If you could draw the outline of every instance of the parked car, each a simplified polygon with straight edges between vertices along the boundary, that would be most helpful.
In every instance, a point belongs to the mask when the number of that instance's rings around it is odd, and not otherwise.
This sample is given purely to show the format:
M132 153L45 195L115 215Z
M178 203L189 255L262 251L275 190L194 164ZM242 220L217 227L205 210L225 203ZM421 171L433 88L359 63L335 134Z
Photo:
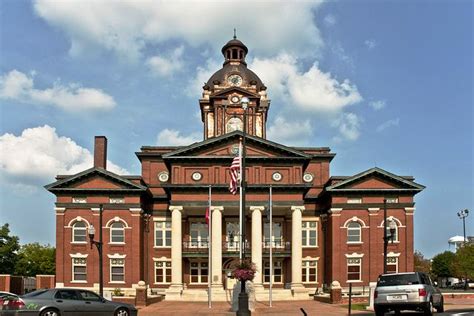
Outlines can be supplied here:
M15 311L23 307L24 303L18 295L8 292L6 292L0 291L0 315L4 316L15 315Z
M381 316L390 311L395 311L396 314L399 314L401 310L410 310L423 311L425 315L432 315L433 308L436 308L437 312L444 312L444 302L442 294L427 274L419 272L404 273L384 274L379 276L374 296L374 309L377 316Z
M137 310L133 305L117 302L109 301L93 292L86 290L70 288L57 288L55 289L47 289L39 290L23 295L21 298L24 303L23 307L17 311L17 315L61 316L78 315L111 316L137 316Z

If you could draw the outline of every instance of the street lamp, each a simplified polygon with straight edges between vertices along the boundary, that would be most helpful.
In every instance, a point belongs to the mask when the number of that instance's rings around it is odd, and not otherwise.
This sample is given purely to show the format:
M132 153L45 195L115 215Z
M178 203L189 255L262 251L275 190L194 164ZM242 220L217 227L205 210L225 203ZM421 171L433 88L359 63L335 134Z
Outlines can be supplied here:
M467 216L468 218L469 212L468 208L460 211L457 214L460 219L462 219L463 223L463 243L464 245L467 241L466 239L465 220ZM465 280L464 290L467 290L468 288L467 276L466 275Z
M241 264L245 259L245 239L246 233L245 224L244 217L245 219L246 195L246 182L245 178L246 164L246 137L247 115L247 109L249 104L249 100L246 96L241 99L241 103L243 111L243 129L242 152L241 158L242 174L240 175L241 179L242 207L242 215L240 218L240 222L242 234L240 242L242 248L241 255ZM242 316L251 315L249 308L248 309L249 298L246 292L245 285L245 280L241 280L241 290L239 296L239 302L237 314L238 316Z
M97 248L99 256L99 292L100 296L103 296L103 255L102 248L103 244L102 227L102 220L103 206L101 203L99 206L99 241L94 241L95 229L93 225L91 225L88 229L88 233L90 241L90 246L92 250L93 246L94 244Z
M384 206L384 238L383 236L384 244L384 256L383 273L386 274L387 272L387 252L388 244L389 240L393 242L395 235L396 229L396 225L395 220L391 219L387 227L387 200L385 199L383 200ZM389 228L390 235L387 235L387 228Z

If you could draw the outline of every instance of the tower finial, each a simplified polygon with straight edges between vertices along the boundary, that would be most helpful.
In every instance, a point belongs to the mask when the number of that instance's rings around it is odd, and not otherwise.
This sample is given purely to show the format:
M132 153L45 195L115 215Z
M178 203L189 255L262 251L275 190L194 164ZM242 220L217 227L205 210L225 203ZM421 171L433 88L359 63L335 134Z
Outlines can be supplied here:
M234 39L238 38L236 36L236 28L234 28L234 34L233 39Z

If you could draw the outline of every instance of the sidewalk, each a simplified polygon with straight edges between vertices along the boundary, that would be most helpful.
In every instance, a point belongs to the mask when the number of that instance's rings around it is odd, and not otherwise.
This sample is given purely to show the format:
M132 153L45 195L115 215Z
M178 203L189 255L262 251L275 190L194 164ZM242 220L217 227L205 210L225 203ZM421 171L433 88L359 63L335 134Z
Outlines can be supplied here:
M303 301L280 301L274 302L271 308L267 302L257 302L256 309L251 315L289 316L294 315L303 316L302 307L308 316L318 315L331 316L347 315L347 307L340 305L333 305L316 301L307 300ZM170 316L178 316L185 315L189 316L204 315L215 315L230 316L236 314L230 310L230 304L226 302L213 302L212 308L208 308L208 302L187 302L163 301L140 309L139 310L138 316L153 316L157 315ZM445 303L445 311L462 310L472 310L474 315L474 300L470 299L452 299ZM367 315L374 315L373 311L352 311L352 315L356 315L360 316Z

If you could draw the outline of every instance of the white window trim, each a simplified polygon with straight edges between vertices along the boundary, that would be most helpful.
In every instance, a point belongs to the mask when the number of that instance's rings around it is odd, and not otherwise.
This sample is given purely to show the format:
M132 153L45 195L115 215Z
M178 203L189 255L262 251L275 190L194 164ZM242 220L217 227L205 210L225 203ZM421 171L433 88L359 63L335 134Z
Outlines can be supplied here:
M351 198L347 198L347 204L362 204L363 200L362 197L355 197Z
M208 274L204 275L200 272L203 270L202 263L206 263L208 264L207 269L209 273L209 264L207 261L191 261L189 265L189 279L190 283L188 284L208 284L208 281L204 282L201 281L202 277L203 276L207 276L209 280L209 276ZM194 268L190 265L193 263L198 263L198 267L193 269L197 269L198 271L198 282L192 282L192 277L191 270Z
M112 255L108 255L109 259L109 283L112 284L124 284L126 283L125 278L126 275L125 268L126 263L125 260L126 255L123 255L116 254ZM113 281L112 278L112 267L123 267L123 281ZM119 259L123 260L123 264L121 265L112 265L112 260L115 259Z
M314 282L308 281L304 281L305 277L305 274L302 274L303 283L306 284L319 284L318 274L319 272L319 257L314 257L316 258L310 257L306 257L301 260L303 261L315 261L316 263L316 281ZM305 269L306 271L306 276L308 276L307 272L310 267L304 267L302 262L302 269Z
M346 257L346 283L357 283L362 282L362 260L363 254L360 254L355 253L351 254L347 254L345 255ZM357 280L349 280L348 278L349 270L349 266L356 266L358 265L354 264L349 265L348 260L349 259L359 259L360 261L359 265L358 263L359 269L359 279Z
M209 234L209 229L205 226L207 226L205 222L206 221L199 220L195 220L197 221L190 221L189 224L189 248L207 248L210 241ZM198 231L197 242L196 240L197 245L193 245L193 240L191 235L192 229L192 224L196 224L197 223L201 224L200 228L203 228L203 230L196 230ZM201 232L205 232L207 233L207 237L202 238L201 236Z
M307 243L309 242L310 238L310 231L316 231L316 245L314 245L302 244L302 247L305 248L319 248L319 241L318 234L319 222L320 221L303 219L302 222L302 223L309 222L307 223L314 222L316 223L316 227L313 229L312 229L309 227L302 228L302 234L306 234L306 239Z
M283 260L274 260L276 259L272 260L273 266L274 267L268 267L272 269L272 284L283 284L284 282L284 277L285 277L283 269ZM281 281L279 282L275 282L275 274L274 272L276 263L280 263L279 269L280 267L281 271L281 275L280 273L281 279ZM265 269L267 268L266 266L265 268L265 263L269 262L269 260L265 260L264 262L263 260L263 269L262 267L263 272L262 274L263 280L263 284L268 284L271 282L266 282L265 279Z
M88 254L83 254L78 253L74 254L70 254L71 260L71 283L87 283L87 260L86 263L83 265L75 265L74 263L74 259L87 259ZM74 277L75 276L74 269L75 266L83 266L86 268L85 277L86 275L86 280L75 280Z
M404 228L407 226L402 225L401 221L395 217L391 216L389 216L388 218L387 216L387 221L394 221L396 224L396 240L390 241L388 242L396 244L400 243L400 238L399 231L400 233L400 228ZM379 227L380 228L384 229L384 221L383 219ZM388 223L387 225L387 231L389 228Z
M160 285L167 284L171 284L171 280L170 282L156 282L156 268L157 270L156 263L158 262L162 262L166 264L166 263L171 262L171 259L166 257L157 258L153 257L154 265L154 284ZM161 269L165 270L167 269L166 266ZM166 271L164 275L165 277L166 280ZM172 267L169 268L172 269Z
M349 244L363 244L362 237L362 232L363 224L358 220L351 220L347 222L346 221L346 226L345 228L347 229L346 234L346 243ZM350 241L348 240L349 234L349 230L358 230L359 232L359 240L357 241ZM357 229L348 227L350 223L355 223L359 224L359 228Z
M281 239L280 243L277 243L275 236L275 230L273 226L272 227L272 234L271 238L267 239L265 235L265 225L269 225L271 223L267 222L263 223L262 235L262 239L264 248L269 249L270 247L269 242L273 247L274 248L285 248L286 244L286 241L284 237L284 231L283 233L284 226L283 219L275 219L272 224L277 224L278 222L281 226L281 235L279 238Z
M109 221L106 226L109 230L109 244L118 245L124 245L125 243L126 238L125 233L125 229L127 226L126 222L118 217L115 217L115 218ZM120 242L116 242L112 241L112 231L114 231L115 230L122 230L123 234L123 240L125 241ZM121 229L118 229L112 228L112 225L116 223L120 223L123 225Z
M72 223L71 230L71 243L74 244L87 244L88 230L89 226L90 227L87 222L82 220L79 220ZM75 238L75 232L77 228L74 226L78 223L82 223L83 222L85 223L85 227L80 230L85 229L85 241L76 241Z
M163 220L158 220L154 219L153 223L154 235L153 248L170 248L172 247L171 243L168 247L166 244L166 231L172 231L171 221L167 220L164 217ZM158 245L156 244L157 236L157 232L156 223L165 223L164 228L163 227L159 230L162 232L163 236L163 243L166 245ZM170 223L170 227L168 228L166 228L166 223L168 222Z

